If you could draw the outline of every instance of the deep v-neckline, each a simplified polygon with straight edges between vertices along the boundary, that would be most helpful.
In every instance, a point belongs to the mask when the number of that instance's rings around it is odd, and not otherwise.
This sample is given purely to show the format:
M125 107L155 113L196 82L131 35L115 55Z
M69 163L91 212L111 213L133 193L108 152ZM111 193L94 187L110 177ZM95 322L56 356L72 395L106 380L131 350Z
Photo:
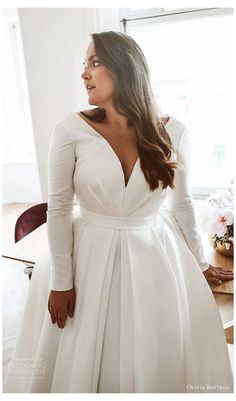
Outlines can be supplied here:
M125 183L125 177L126 179L124 172L121 161L113 148L106 138L88 123L76 112L72 113L74 114L82 121L86 124L87 128L88 127L96 133L98 137L106 143L112 154L114 159L118 162L120 170L121 170L123 178L123 183L124 189L127 189L137 166L140 159L140 156L138 156L134 164L130 175L128 179L127 183Z

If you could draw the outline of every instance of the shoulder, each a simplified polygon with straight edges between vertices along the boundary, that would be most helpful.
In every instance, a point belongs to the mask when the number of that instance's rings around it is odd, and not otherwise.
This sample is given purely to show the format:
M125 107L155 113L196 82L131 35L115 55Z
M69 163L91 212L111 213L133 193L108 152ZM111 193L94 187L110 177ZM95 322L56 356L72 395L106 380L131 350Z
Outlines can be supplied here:
M64 138L75 140L75 139L78 134L78 128L82 130L85 126L84 121L86 122L86 119L81 116L81 112L76 112L72 111L65 114L61 117L55 121L54 127L53 131L59 133L57 134L66 137Z
M166 114L165 115L161 114L160 116L159 114L159 117L164 126L166 125L170 118L171 117Z
M70 144L73 142L73 130L74 120L73 113L69 112L56 120L53 127L51 131L51 140L55 146L55 144L61 145Z
M183 137L188 137L187 129L183 121L182 121L176 117L172 116L169 116L169 118L165 125L165 129L167 133L168 133L171 140L173 146L176 151L179 149L180 142Z
M69 112L65 114L56 120L56 124L54 125L58 126L62 126L66 129L68 127L70 127L71 120L72 122L76 115L76 113L74 112Z

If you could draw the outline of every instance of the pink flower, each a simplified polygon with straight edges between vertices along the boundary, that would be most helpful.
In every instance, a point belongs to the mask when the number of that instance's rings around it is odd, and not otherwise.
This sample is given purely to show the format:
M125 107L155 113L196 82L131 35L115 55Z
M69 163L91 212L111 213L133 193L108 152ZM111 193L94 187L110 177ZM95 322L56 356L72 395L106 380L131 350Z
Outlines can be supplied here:
M233 215L233 211L231 208L227 208L223 209L212 208L212 210L209 217L208 226L208 231L209 233L214 235L215 233L219 237L223 236L225 234L227 230L227 226L232 225L234 216Z

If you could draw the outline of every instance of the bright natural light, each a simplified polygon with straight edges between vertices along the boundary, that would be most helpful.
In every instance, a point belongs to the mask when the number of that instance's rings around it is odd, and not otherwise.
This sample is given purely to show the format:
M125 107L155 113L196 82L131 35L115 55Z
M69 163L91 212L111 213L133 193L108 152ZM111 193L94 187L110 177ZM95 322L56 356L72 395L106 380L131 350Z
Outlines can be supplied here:
M233 134L232 120L233 110L233 97L232 93L233 81L233 15L216 16L164 23L153 23L142 25L131 26L129 32L140 45L144 52L150 67L152 84L158 104L162 111L183 121L188 127L192 142L192 187L203 193L205 188L220 187L228 187L233 176L232 169L232 162L233 152L232 148Z
M4 163L36 163L35 149L33 139L29 101L27 89L27 84L20 30L19 24L17 20L13 21L4 17L2 26L3 40L3 53L4 57L3 70L4 77L3 84L3 93L4 129L3 144L4 154L3 152Z

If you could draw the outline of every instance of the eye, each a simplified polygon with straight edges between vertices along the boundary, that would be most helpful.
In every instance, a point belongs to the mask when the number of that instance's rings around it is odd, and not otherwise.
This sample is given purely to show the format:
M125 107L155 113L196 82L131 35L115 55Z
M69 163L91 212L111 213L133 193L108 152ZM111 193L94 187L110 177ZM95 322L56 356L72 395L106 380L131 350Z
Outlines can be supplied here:
M99 60L93 60L92 64L94 67L94 63L96 63L100 64ZM83 62L83 69L84 71L87 67L85 62Z
M99 63L100 64L99 60L93 60L93 66L94 64L95 63Z

